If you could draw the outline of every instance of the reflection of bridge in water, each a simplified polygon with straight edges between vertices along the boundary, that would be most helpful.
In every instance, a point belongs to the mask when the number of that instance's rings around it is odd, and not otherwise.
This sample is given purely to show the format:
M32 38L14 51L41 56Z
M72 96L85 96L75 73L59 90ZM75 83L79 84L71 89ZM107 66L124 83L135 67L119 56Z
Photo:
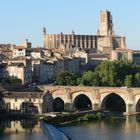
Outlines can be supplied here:
M39 88L47 94L52 95L53 99L53 105L54 111L73 110L77 109L78 110L87 108L91 108L94 110L103 108L104 109L110 110L113 111L126 112L126 114L130 114L138 112L140 112L140 88L125 88L115 87L93 87L73 86L47 86L43 85L45 86L39 86Z

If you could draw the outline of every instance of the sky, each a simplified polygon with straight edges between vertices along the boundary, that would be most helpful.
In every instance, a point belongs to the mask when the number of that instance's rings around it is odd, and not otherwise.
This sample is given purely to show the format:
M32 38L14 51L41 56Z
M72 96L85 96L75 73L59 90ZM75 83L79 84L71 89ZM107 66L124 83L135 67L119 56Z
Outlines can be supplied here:
M126 42L127 48L132 49L140 49L140 35L139 37L140 29L140 0L133 0L135 1L129 0L1 0L0 5L0 44L9 43L18 45L22 43L27 39L32 42L33 46L39 45L41 48L42 44L42 28L45 27L47 28L47 34L53 34L62 32L65 33L71 33L73 29L76 34L87 34L96 35L99 24L99 15L101 10L107 10L111 11L113 18L115 34L117 35L121 35L126 37Z

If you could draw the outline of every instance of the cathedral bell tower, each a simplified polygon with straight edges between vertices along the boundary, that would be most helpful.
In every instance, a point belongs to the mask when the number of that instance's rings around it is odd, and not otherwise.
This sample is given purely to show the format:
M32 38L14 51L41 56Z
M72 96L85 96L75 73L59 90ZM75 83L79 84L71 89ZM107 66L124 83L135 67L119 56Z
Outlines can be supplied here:
M113 25L113 21L112 16L110 12L111 11L104 10L106 11L101 11L100 14L100 29L99 27L98 35L106 35L104 36L109 35L114 35Z

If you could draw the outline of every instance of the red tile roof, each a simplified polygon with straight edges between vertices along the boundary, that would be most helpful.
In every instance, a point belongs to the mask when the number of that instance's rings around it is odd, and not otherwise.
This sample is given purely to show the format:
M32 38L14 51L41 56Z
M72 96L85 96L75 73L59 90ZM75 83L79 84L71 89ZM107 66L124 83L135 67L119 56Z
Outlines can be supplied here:
M24 49L26 47L24 46L16 46L16 49Z

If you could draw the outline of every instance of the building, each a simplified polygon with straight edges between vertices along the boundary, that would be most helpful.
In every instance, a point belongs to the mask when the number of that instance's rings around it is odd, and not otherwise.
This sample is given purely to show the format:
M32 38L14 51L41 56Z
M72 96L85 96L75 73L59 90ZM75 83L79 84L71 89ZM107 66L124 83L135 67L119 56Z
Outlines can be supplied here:
M26 55L24 56L30 57L36 59L44 58L44 52L43 48L27 48L26 51Z
M19 79L21 79L22 83L25 84L33 82L32 81L32 71L31 67L28 67L26 66L22 63L12 63L8 65L7 68L8 76L6 77L10 76L17 77Z
M33 92L35 93L29 92L15 92L11 93L4 97L3 99L5 102L7 109L7 111L18 111L24 113L36 113L34 114L40 113L41 115L42 111L42 97L43 93L41 92Z
M7 113L8 112L12 112L12 111L21 113L30 114L40 114L50 112L54 111L53 110L53 99L52 95L48 93L38 92L12 92L8 94L6 95L8 96L3 97L3 102L4 102L3 106L0 106L5 108L6 108ZM1 104L2 102L2 101L0 102Z
M63 57L64 58L60 58L55 61L55 73L57 74L62 72L67 71L73 74L78 74L79 72L80 66L79 68L80 64L80 60L77 58Z
M49 83L54 81L55 77L55 67L53 63L49 62L45 61L47 60L36 59L32 59L32 63L33 77L33 82L42 83Z
M0 61L0 82L4 82L7 77L8 73L6 67L7 67L7 63L5 63Z
M3 57L2 56L2 60L6 60L11 59L13 55L12 54L12 45L10 44L0 44L0 53Z
M27 54L27 49L31 49L31 43L30 41L29 43L27 38L24 43L20 45L16 46L17 45L13 45L12 50L12 58L21 57L26 57L28 53Z
M133 53L133 62L136 64L140 65L140 50L134 50Z
M98 65L103 61L108 60L108 56L106 54L102 53L92 53L88 54L88 63L85 65L88 66L89 69L93 69L94 68Z
M26 50L25 46L14 46L12 53L13 51L13 58L20 57L25 57L26 55Z
M111 13L109 11L105 10L106 11L101 11L100 16L100 26L98 32L97 30L97 35L76 35L73 30L71 34L62 34L64 33L56 34L47 34L47 32L46 28L43 28L43 44L44 48L49 49L53 49L57 48L61 50L66 51L70 50L72 48L79 48L83 50L87 51L90 53L102 52L109 55L110 56L112 50L114 50L118 48L123 50L126 49L125 38L126 37L115 35L115 33L113 27L113 21Z
M111 61L116 60L121 60L126 59L132 61L136 62L134 61L136 61L134 57L133 56L133 51L128 49L115 49L117 50L112 50L111 52L110 59Z

